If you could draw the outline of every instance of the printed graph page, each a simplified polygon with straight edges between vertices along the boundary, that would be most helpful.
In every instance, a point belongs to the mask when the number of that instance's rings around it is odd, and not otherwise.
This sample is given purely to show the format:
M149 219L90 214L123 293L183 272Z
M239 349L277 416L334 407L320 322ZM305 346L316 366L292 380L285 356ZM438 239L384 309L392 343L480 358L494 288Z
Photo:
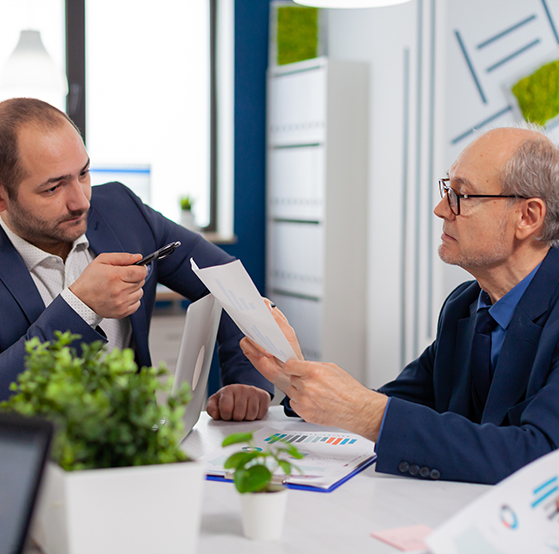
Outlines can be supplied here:
M263 428L254 434L255 443L257 448L264 448L281 440L294 445L304 457L299 460L293 459L289 460L299 468L300 472L295 471L291 476L287 477L279 470L278 481L294 485L302 485L320 489L328 489L354 472L369 465L376 457L374 450L375 443L357 435L341 431L335 432L305 431L303 427L300 431L279 431L269 428ZM206 474L231 478L223 467L224 463L228 456L239 449L239 445L233 445L228 447L220 449L201 458L206 464ZM252 447L244 446L245 450L250 451Z
M559 491L559 451L555 451L535 461L503 481L457 514L428 537L426 541L433 554L458 554L462 552L476 552L476 554L524 554L531 552L544 554L559 553L559 513L556 502Z
M283 362L297 357L295 353L273 317L249 275L239 260L227 264L200 269L191 257L192 269L245 335Z

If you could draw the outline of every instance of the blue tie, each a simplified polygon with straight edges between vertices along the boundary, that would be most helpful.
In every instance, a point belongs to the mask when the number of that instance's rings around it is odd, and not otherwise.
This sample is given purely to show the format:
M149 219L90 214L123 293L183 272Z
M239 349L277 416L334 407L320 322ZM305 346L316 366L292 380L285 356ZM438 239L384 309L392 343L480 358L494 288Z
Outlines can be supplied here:
M489 313L489 307L479 309L477 313L475 331L472 346L470 371L472 375L472 387L474 414L473 421L480 423L487 399L492 377L491 364L491 333L495 328L497 323Z

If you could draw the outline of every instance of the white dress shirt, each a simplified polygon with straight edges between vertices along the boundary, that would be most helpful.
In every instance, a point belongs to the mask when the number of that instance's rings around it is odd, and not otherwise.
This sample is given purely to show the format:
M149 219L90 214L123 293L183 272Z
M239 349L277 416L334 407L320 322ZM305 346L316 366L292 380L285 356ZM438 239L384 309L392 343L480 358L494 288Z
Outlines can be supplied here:
M0 224L27 267L46 307L60 294L72 309L89 325L93 328L100 326L107 336L109 349L129 347L130 343L132 330L129 318L119 319L105 319L101 317L71 292L69 288L79 277L84 270L94 259L94 254L89 247L89 242L84 234L75 240L65 262L58 256L45 252L22 238L11 230L0 215Z

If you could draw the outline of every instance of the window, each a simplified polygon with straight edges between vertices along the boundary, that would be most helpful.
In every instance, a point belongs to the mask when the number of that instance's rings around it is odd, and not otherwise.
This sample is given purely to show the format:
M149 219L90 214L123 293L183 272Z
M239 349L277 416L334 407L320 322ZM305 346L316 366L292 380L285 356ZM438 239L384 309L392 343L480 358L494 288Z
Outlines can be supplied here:
M0 0L0 69L14 49L21 29L34 28L40 30L46 49L57 64L67 71L70 89L66 110L83 131L92 161L93 175L99 182L117 177L136 190L155 208L171 219L179 220L179 197L189 194L194 200L194 211L198 225L225 237L233 235L233 0L169 0L157 3L147 0L32 0L24 2ZM64 99L44 99L64 109Z
M26 1L0 0L0 74L19 41L21 30L33 29L40 32L42 42L48 53L60 70L64 72L65 62L64 10L65 5L64 0L30 0ZM54 95L36 90L35 95L61 109L65 109L65 98L62 94ZM0 100L29 93L24 89L19 90L14 89L8 91L0 90Z
M210 48L209 1L186 2L179 0L156 2L149 0L95 0L86 3L86 114L87 146L94 170L110 168L128 171L149 169L151 206L172 219L179 220L179 196L188 195L195 200L193 209L198 225L206 227L210 219L209 193L210 169Z

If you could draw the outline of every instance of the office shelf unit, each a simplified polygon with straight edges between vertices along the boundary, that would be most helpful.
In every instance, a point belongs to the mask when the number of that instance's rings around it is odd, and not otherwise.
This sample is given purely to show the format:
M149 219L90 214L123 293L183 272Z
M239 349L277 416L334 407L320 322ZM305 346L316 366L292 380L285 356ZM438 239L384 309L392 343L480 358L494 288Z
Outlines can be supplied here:
M331 60L324 57L268 69L267 164L267 294L286 315L297 332L306 358L336 363L362 381L365 367L366 261L366 238L368 122L368 68L366 64Z

